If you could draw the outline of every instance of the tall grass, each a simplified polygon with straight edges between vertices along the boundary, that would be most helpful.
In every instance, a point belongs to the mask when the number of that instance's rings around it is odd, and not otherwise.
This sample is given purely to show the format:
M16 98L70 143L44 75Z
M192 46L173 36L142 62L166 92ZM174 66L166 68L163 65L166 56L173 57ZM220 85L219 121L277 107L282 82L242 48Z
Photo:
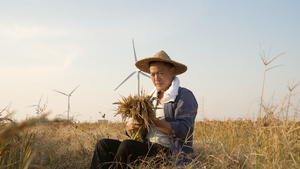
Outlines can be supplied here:
M61 122L66 122L62 120L57 120L55 119L51 121L46 118L47 114L43 114L38 118L31 118L24 121L18 123L13 121L10 117L14 114L9 112L5 117L0 118L0 168L11 169L24 169L28 168L34 158L36 154L34 148L34 144L38 141L36 138L36 133L30 132L29 128L46 123Z
M244 119L233 120L229 119L223 121L217 120L206 120L195 122L194 141L194 146L196 158L187 168L249 168L253 169L262 168L300 168L300 135L299 108L300 100L299 95L296 90L300 83L288 82L287 89L287 95L277 104L272 97L268 103L264 97L264 92L266 75L267 71L279 66L269 67L272 62L280 56L286 53L284 52L269 60L269 50L267 57L261 49L261 58L265 66L263 78L261 98L260 100L258 116L256 120ZM125 123L79 123L64 121L47 120L45 115L42 115L38 118L29 119L20 123L16 123L7 116L0 118L0 168L75 168L73 169L89 168L94 149L95 143L102 138L110 138L122 140L127 139L124 133ZM140 163L131 164L129 168L176 168L170 160L163 156L153 158L141 159ZM296 104L291 100L299 100Z
M298 106L298 104L296 108L294 105L291 105L291 100L292 96L298 95L293 93L293 92L297 86L298 87L300 84L300 82L299 82L295 84L294 85L294 81L290 84L288 81L288 85L287 87L289 91L288 97L288 101L286 111L286 119L288 122L289 118L289 110L291 109L289 109L291 106L294 107L295 110L297 110ZM297 114L297 111L294 113ZM294 119L295 121L295 117L294 115Z
M270 64L279 57L287 53L288 52L283 52L271 59L269 59L270 55L270 53L272 46L272 44L268 51L267 55L266 55L264 50L261 48L261 44L260 47L260 52L259 54L264 65L264 71L263 76L262 89L260 99L260 107L258 117L260 120L262 116L261 117L262 109L262 105L264 101L264 93L265 85L266 75L267 71L268 71L277 67L281 66L283 65L278 65L271 67L269 67Z
M220 121L216 120L205 120L195 123L194 140L194 147L197 161L186 168L195 168L196 166L202 168L300 168L300 123L294 121L284 122L278 114L281 107L277 107L278 113L274 115L270 114L264 117L261 123L245 119ZM124 129L125 125L122 123L82 123L78 124L72 123L62 123L40 124L32 126L25 130L20 131L19 135L20 140L15 140L17 147L11 146L7 146L10 150L5 150L1 146L1 152L5 152L6 158L1 157L1 168L22 168L26 163L30 163L29 167L34 168L89 168L94 149L95 143L102 138L112 138L121 140L128 139L124 134ZM175 168L166 158L150 158L137 165L132 164L130 167L135 168L160 168L164 166L167 168ZM6 139L6 144L12 143L10 139ZM266 111L274 111L275 109L269 109L265 107ZM30 156L33 157L30 162Z
M32 146L35 140L35 134L26 132L26 128L33 125L37 123L45 120L45 116L40 117L42 118L36 119L36 118L25 121L18 123L13 122L10 118L10 114L0 119L0 168L14 169L19 168L27 168L32 159L34 154L33 151Z

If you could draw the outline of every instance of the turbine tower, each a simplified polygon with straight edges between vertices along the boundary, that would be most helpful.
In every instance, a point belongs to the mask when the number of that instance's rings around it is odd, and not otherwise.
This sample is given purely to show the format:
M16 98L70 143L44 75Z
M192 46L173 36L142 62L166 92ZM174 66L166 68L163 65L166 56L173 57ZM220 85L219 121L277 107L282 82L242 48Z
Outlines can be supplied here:
M115 91L132 76L136 73L137 73L137 82L138 90L137 93L139 98L140 88L140 74L141 74L147 77L151 78L150 76L145 73L141 71L137 68L136 69L136 70L129 75L118 87L115 87L117 88L113 91ZM135 49L134 40L132 39L133 49L134 53L135 63L137 60L136 53Z
M67 120L69 120L70 106L70 98L72 94L79 86L79 84L71 93L67 94L63 92L58 91L53 89L53 91L57 92L64 95L68 97L68 109Z

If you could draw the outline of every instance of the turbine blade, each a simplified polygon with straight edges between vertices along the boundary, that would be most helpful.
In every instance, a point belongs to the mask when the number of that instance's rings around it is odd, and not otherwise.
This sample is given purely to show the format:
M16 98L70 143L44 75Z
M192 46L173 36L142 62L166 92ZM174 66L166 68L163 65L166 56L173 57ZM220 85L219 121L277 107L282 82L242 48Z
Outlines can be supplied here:
M42 98L44 96L42 95L39 101L37 106L39 106Z
M79 86L79 85L69 94L70 97L71 95Z
M115 91L126 81L137 72L135 71L129 75L118 87L113 91Z
M68 94L58 91L53 89L53 91L57 92L64 95L68 96Z
M136 53L135 49L134 40L132 39L133 48L135 60L136 63L137 60Z
M149 78L151 78L151 76L141 71L140 72L141 74Z
M29 105L31 106L26 106L29 107L36 107L38 105Z

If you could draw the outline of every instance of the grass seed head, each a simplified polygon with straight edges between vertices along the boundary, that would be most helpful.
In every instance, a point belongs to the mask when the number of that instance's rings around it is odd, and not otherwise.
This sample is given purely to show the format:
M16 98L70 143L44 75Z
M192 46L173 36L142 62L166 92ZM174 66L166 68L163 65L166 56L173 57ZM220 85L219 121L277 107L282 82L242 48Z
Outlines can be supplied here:
M135 96L130 95L127 97L121 96L121 100L117 101L119 102L112 103L118 105L116 109L115 108L116 112L115 117L116 115L120 115L122 116L122 120L125 121L129 118L132 118L136 120L142 120L146 128L149 129L149 117L154 115L154 107L153 102L155 99L153 96L153 94L149 95L145 92L141 91L141 92L140 96L134 95Z

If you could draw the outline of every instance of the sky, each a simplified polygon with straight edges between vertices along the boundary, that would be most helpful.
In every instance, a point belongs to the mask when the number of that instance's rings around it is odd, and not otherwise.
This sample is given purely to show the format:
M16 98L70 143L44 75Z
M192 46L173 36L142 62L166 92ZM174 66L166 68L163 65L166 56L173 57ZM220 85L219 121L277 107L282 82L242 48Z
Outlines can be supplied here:
M269 60L281 53L287 51L287 53L274 60L268 67L283 65L267 71L264 93L264 100L268 101L273 99L274 104L279 104L289 92L287 87L288 83L300 81L300 10L300 2L296 0L253 0L249 1L227 0L189 0L185 1L171 0L140 1L136 0L123 1L119 0L108 1L58 0L14 0L8 1L0 0L0 110L10 105L9 111L14 113L13 117L17 120L23 120L27 117L36 117L35 107L27 107L38 104L41 97L40 106L46 105L46 112L50 112L49 118L60 117L67 117L67 110L68 98L52 90L57 90L68 94L79 85L70 98L71 109L69 114L79 122L95 122L105 114L105 119L112 121L120 121L121 117L114 115L116 106L111 103L118 101L123 96L133 95L137 93L137 77L133 76L114 92L114 90L128 75L136 70L132 42L134 38L137 59L151 57L160 50L164 50L172 59L188 66L187 72L178 76L181 86L190 89L198 100L198 111L197 120L210 119L221 120L257 117L262 89L263 75L265 67L259 54L262 49L267 56L269 50ZM140 80L141 87L147 92L151 92L154 87L150 79L142 76ZM295 94L292 98L292 103L297 104L300 96ZM298 93L300 89L296 88L293 93ZM1 116L7 115L5 110Z

